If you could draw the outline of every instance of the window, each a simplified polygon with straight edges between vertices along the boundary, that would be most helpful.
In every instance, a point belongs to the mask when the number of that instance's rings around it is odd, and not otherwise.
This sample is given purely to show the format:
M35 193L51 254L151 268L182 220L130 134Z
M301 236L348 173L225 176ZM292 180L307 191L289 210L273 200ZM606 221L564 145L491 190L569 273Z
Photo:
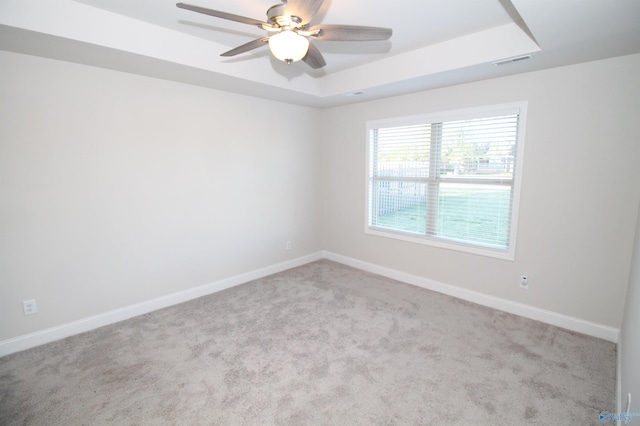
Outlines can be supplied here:
M368 176L367 233L406 240L506 259L514 260L521 163L526 103L513 104L378 121L368 123Z

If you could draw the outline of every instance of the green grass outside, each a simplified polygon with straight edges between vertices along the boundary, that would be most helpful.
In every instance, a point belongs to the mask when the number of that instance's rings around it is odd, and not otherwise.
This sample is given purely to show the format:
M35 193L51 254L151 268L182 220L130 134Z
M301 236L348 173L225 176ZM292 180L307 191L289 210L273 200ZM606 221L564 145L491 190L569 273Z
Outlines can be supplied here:
M436 224L436 234L440 237L502 247L507 247L509 235L509 218L510 190L477 191L467 192L456 189L442 188L439 195L438 213ZM405 209L379 216L377 226L390 229L426 235L426 203L422 203L414 207Z

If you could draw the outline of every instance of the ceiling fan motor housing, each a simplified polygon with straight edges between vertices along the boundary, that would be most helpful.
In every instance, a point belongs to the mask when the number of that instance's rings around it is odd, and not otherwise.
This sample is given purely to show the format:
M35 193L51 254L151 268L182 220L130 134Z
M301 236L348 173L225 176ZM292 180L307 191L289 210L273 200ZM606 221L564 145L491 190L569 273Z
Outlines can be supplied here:
M288 27L297 28L302 24L302 19L296 16L291 16L285 15L285 4L278 4L271 7L267 10L267 14L268 22L272 24L276 25L280 27Z

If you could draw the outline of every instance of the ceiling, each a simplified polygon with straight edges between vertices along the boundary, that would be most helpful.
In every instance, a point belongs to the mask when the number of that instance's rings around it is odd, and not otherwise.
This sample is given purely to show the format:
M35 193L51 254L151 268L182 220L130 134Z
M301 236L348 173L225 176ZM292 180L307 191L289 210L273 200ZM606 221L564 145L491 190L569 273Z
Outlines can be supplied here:
M313 41L326 58L327 66L315 71L301 61L288 66L272 57L267 47L229 58L221 57L221 53L267 34L258 28L177 8L174 0L0 0L0 49L79 63L315 107L328 107L468 82L640 52L640 0L410 0L390 1L368 0L326 0L312 24L350 24L393 28L393 35L389 41L367 42ZM266 21L266 10L279 0L184 0L188 3ZM530 55L531 59L495 65L498 61Z

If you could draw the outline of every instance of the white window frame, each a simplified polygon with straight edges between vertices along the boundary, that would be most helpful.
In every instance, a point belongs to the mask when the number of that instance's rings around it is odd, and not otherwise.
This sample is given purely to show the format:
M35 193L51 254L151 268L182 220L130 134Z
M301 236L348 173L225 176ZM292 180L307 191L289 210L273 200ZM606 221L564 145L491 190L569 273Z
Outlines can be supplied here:
M527 110L527 101L520 101L511 103L454 110L410 116L368 121L366 126L365 191L366 196L365 211L365 234L395 239L447 249L513 261L515 257L518 223L525 140L525 130ZM493 116L509 115L515 113L519 114L515 159L509 238L508 248L502 249L451 240L435 236L424 235L370 226L370 218L372 202L372 192L370 175L371 159L371 145L370 136L372 130L387 127L398 127L441 122L463 120Z

